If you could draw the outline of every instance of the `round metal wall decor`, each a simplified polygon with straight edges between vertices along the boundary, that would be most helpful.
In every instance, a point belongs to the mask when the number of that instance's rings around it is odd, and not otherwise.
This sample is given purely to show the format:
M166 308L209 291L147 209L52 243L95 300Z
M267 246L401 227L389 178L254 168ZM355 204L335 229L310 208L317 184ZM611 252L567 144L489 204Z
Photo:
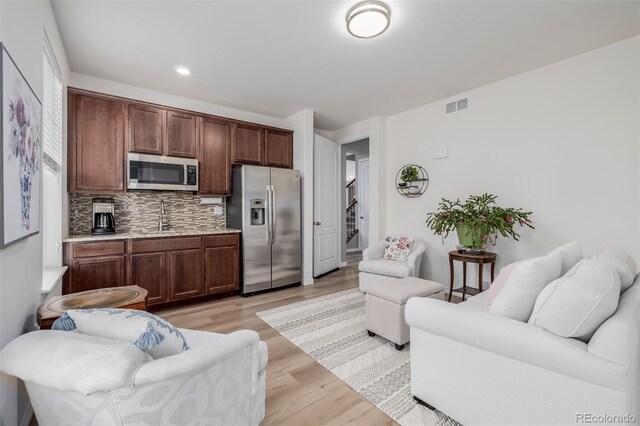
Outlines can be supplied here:
M429 177L427 172L422 166L414 164L407 164L398 170L395 180L395 185L399 194L405 197L412 198L418 197L426 191L429 183Z

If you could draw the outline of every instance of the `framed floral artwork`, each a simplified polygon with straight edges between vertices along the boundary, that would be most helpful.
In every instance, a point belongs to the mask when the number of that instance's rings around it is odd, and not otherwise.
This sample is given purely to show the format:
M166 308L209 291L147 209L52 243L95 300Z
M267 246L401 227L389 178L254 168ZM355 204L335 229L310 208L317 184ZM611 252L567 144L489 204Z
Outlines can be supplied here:
M0 249L38 233L40 228L40 204L42 129L42 109L40 101L8 52L5 45L1 44L0 70L2 77L1 93L2 97L2 119L1 124L2 136L0 170L2 181L0 188Z

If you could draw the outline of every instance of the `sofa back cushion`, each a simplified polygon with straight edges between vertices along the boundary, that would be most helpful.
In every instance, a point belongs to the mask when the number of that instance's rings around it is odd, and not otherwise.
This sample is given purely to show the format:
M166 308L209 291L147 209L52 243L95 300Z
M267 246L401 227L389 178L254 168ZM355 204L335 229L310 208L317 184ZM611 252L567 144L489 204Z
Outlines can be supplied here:
M541 257L525 260L517 263L504 285L493 301L489 310L492 313L520 321L525 322L530 318L537 298L542 289L560 276L561 268L561 259L559 255L549 255Z
M561 337L575 338L588 342L599 327L616 311L620 292L620 280L616 271L608 265L590 259L586 259L581 261L562 277L554 281L544 288L538 297L529 323L547 330Z
M514 262L506 266L501 269L498 275L491 284L489 288L485 293L487 294L484 299L487 305L491 305L500 291L504 286L518 262Z
M635 261L633 259L628 253L622 250L610 248L603 248L592 255L590 258L607 264L615 268L620 276L621 292L623 292L628 289L632 285L637 272Z
M568 271L582 259L583 259L583 254L580 243L578 241L574 241L563 245L556 248L549 253L551 255L557 254L561 256L562 265L561 270L561 275L565 275Z

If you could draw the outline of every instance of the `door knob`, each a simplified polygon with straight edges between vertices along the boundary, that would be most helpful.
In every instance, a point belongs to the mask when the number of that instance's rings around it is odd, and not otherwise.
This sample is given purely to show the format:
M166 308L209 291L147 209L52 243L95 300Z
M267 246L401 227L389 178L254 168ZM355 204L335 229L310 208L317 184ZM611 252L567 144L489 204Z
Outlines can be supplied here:
M319 226L321 225L321 222L314 222L314 225Z

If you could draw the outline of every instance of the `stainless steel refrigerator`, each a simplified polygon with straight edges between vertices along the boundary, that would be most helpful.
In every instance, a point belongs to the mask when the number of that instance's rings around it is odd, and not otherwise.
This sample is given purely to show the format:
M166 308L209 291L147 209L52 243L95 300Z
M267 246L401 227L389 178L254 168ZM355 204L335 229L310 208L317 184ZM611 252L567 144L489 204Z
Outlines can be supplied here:
M232 195L227 200L227 226L242 230L241 259L241 294L245 295L264 290L295 284L301 282L301 228L300 173L296 170L256 166L242 166L233 169L233 184Z

